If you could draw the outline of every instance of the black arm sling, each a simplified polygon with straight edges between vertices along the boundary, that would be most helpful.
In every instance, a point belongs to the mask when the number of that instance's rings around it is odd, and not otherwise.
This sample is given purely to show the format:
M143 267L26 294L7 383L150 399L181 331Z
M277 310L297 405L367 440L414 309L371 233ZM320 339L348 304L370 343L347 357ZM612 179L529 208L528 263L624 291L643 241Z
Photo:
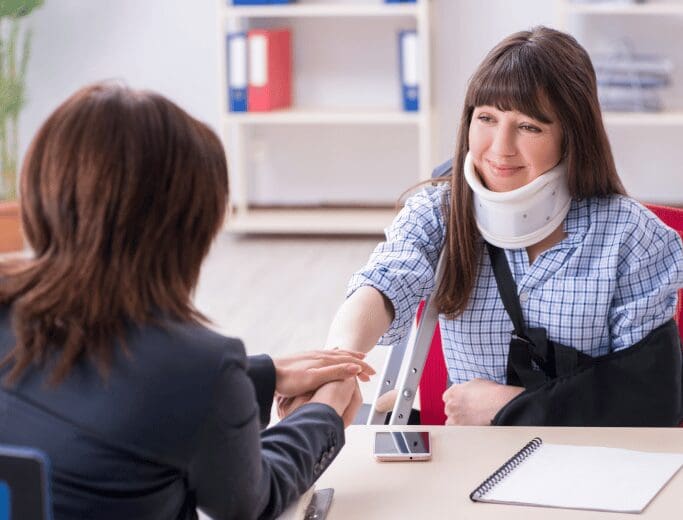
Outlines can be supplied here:
M573 348L548 339L546 329L541 327L529 328L525 326L516 286L503 250L487 243L487 248L501 299L514 327L510 341L507 368L507 384L524 387L524 391L504 406L493 419L492 424L502 425L595 426L675 426L681 421L682 393L682 363L680 337L676 323L673 318L657 328L640 341L627 349L594 358Z

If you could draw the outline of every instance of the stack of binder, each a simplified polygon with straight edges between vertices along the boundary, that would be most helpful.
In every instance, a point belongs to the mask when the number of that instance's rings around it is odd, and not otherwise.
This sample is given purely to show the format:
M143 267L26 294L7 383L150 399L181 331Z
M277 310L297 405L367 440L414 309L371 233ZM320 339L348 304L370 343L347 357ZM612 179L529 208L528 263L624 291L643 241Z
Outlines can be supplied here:
M622 48L618 51L613 53L594 57L593 62L597 77L599 100L604 111L658 111L662 109L662 101L661 96L662 90L670 84L673 67L671 60L662 56L636 53L630 50L630 46L622 43Z
M227 34L228 78L228 87L229 111L234 112L257 111L270 111L291 106L291 31L287 29L254 29L247 31Z

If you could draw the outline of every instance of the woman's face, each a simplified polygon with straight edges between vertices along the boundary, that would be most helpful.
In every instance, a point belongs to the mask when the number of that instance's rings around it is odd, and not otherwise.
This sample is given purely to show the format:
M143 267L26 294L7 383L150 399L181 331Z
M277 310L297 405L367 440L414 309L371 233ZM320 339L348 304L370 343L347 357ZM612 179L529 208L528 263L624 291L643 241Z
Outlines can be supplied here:
M520 112L514 111L503 111L491 106L477 106L474 110L469 130L469 146L474 165L483 182L489 190L497 192L511 191L529 183L558 164L561 158L562 148L562 133L559 123L555 120L549 124L541 122Z

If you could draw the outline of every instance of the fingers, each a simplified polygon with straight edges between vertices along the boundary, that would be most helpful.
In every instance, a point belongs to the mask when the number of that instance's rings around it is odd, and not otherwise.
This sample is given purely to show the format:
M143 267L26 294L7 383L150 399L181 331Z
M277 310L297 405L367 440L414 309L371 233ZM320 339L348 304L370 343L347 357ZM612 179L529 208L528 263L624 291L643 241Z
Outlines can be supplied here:
M326 355L319 358L317 360L319 367L329 366L341 364L355 364L361 368L361 372L368 375L373 375L376 373L372 366L370 365L361 358L348 354L341 354L328 356Z
M290 359L305 360L309 360L313 362L312 364L318 367L329 366L336 364L344 364L353 363L358 364L361 368L363 373L370 375L374 375L375 371L369 364L363 361L365 354L361 352L350 351L337 349L333 350L314 351L301 353L291 357Z
M312 369L308 371L309 380L307 381L311 388L317 388L322 385L331 381L342 380L357 376L361 373L361 369L358 365L352 364L343 364L341 365L334 365L326 367Z
M375 404L375 410L381 413L386 413L393 410L394 404L395 403L398 391L394 389L385 393L378 398Z
M287 357L292 360L299 360L322 359L334 357L351 357L357 360L364 360L366 353L335 348L333 349L319 350L315 350L300 352Z
M350 355L355 357L359 359L364 359L365 355L365 353L357 351L352 351L338 348L335 347L331 349L323 351L322 352L328 353L332 352L331 353L343 355Z
M347 379L353 377L358 376L361 381L367 382L370 378L367 372L363 371L363 367L356 363L344 363L342 364L334 364L317 368L312 368L306 371L305 378L305 385L310 389L315 389L326 383L333 381ZM375 373L374 369L368 366L371 375Z

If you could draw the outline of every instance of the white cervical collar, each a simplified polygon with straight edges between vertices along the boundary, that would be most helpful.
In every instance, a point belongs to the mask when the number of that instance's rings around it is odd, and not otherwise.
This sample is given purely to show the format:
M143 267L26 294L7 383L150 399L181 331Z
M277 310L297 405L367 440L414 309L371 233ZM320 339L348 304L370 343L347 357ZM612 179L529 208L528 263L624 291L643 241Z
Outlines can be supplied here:
M486 189L475 169L471 155L468 151L464 165L465 179L473 192L476 224L484 239L491 244L506 249L514 249L525 248L539 242L551 234L563 221L569 210L571 199L566 181L566 168L562 162L523 187L508 192L494 192Z

